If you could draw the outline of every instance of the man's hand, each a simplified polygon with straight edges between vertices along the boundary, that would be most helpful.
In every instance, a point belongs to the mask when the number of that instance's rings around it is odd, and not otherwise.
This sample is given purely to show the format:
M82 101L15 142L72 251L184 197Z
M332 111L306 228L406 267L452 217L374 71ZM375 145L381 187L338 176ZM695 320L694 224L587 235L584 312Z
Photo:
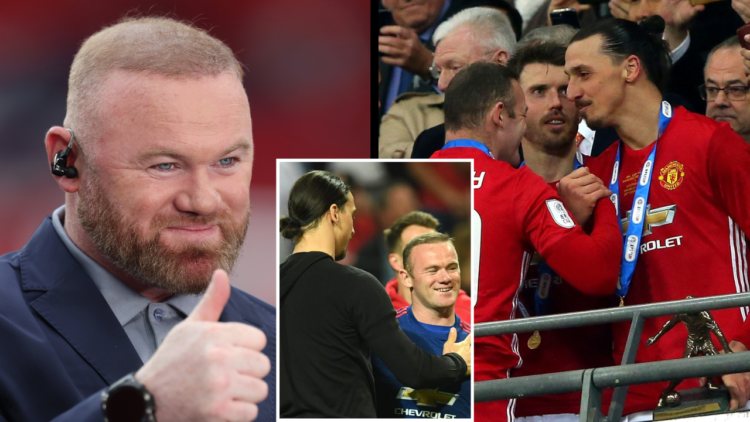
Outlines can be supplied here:
M672 51L676 49L685 39L688 33L687 29L688 25L697 14L705 9L705 5L698 5L694 6L690 4L689 0L663 0L661 7L661 15L665 22L665 28L664 37Z
M688 25L697 14L705 9L705 5L698 5L694 6L690 4L689 0L663 0L662 2L660 14L665 21L665 26L673 26L680 29L685 29Z
M612 193L603 183L598 177L590 173L587 167L581 167L561 179L557 186L558 192L566 207L571 213L581 227L586 224L593 212L597 201L602 198L609 197Z
M655 343L656 339L657 339L656 336L652 336L654 337L650 337L646 343L646 346L649 346Z
M580 4L577 0L551 0L550 4L547 11L547 19L548 25L552 25L550 14L552 11L560 9L571 8L575 9L579 13L586 10L590 9L591 5L584 5Z
M750 22L750 0L732 0L732 7L738 14L743 20L746 23Z
M743 59L743 64L745 68L745 74L749 76L750 76L750 50L749 50L742 48L740 50L740 54L742 55ZM746 41L750 42L750 35L745 35L744 37L745 41Z
M265 399L268 393L268 385L261 379L270 372L270 360L261 352L267 343L264 333L256 328L242 323L221 323L217 322L230 296L230 287L227 272L217 269L204 296L188 318L173 328L151 359L134 375L155 397L157 412L156 417L160 422L181 421L249 421L257 418L257 403Z
M471 358L471 334L468 335L462 342L456 343L457 336L457 332L455 328L451 328L448 339L444 345L443 354L453 353L457 353L463 358L467 365L467 371L466 375L470 375L472 363Z
M383 54L382 61L387 64L400 67L410 73L418 75L424 79L429 79L429 68L432 64L433 60L433 53L422 44L417 34L413 29L393 25L381 27L381 34L378 38L378 51Z
M630 5L630 1L626 0L610 0L608 4L610 9L610 13L611 13L613 17L620 19L628 19L629 15Z
M730 374L722 376L722 381L729 391L731 395L730 404L730 410L732 411L745 406L750 395L750 373L739 373L735 374ZM737 341L731 341L729 345L731 350L734 352L747 352L748 350L745 345ZM700 384L704 385L706 381L706 377L700 379ZM724 354L724 349L720 353Z

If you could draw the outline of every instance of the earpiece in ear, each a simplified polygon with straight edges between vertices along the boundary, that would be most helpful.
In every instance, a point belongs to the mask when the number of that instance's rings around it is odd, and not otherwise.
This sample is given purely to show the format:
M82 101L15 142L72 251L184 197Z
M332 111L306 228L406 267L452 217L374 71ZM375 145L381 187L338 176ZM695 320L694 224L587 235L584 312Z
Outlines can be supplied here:
M75 137L74 133L71 129L67 129L71 134L71 138L68 146L63 150L56 153L53 161L51 164L51 173L58 176L64 176L67 178L73 178L77 177L78 173L76 168L72 166L67 166L67 159L72 147Z

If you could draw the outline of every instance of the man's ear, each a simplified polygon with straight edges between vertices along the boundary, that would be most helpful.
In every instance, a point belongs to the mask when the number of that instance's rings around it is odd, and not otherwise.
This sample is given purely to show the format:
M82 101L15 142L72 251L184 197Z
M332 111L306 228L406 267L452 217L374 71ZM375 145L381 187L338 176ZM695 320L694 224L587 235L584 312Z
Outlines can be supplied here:
M396 253L391 253L388 255L388 259L391 266L398 274L400 267L398 263L399 257Z
M504 127L504 118L505 120L504 111L506 110L505 106L502 102L498 102L492 107L490 114L490 118L493 124L501 128Z
M407 271L405 269L401 269L400 271L399 269L399 281L406 287L410 289L413 287L413 282Z
M339 214L340 210L338 206L336 204L332 204L328 210L328 214L331 220L332 224L336 225L339 221Z
M498 49L493 53L489 62L493 64L503 65L507 65L506 64L509 59L509 56L506 50Z
M53 126L47 133L45 139L45 146L48 159L47 161L50 165L49 170L51 173L51 164L54 160L54 156L59 152L63 151L69 145L71 137L71 133L63 127L57 126ZM66 165L76 167L78 171L78 176L70 179L64 176L53 176L63 190L67 193L74 193L79 190L83 167L82 160L79 160L80 154L80 150L78 145L74 143L68 156Z
M643 73L643 70L640 59L635 55L631 55L623 61L623 68L622 75L626 82L632 83L636 80L639 75Z

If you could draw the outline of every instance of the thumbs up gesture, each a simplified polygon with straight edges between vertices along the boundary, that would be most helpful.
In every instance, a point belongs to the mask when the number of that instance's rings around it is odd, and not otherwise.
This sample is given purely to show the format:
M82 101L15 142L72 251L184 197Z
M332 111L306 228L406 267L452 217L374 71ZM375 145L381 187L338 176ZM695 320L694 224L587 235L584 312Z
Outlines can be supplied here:
M467 365L467 371L466 375L470 375L472 363L471 356L471 349L472 345L471 341L472 337L470 333L462 342L456 343L457 336L457 332L455 328L451 328L448 339L444 345L443 354L453 353L457 353L463 358Z
M262 378L270 372L270 360L262 352L266 342L265 334L257 328L245 324L232 322L222 323L217 322L230 296L230 286L227 273L222 270L216 270L203 297L191 314L182 322L172 329L154 355L135 375L136 379L143 384L154 396L157 410L156 417L160 422L183 421L251 421L257 417L257 403L265 399L269 388Z

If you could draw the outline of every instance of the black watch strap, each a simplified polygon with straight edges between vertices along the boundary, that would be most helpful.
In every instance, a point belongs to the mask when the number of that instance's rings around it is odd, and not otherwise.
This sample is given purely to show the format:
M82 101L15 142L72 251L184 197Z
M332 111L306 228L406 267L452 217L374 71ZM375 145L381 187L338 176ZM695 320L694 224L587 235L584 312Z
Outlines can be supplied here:
M156 406L153 396L145 387L145 386L136 380L132 372L116 382L102 392L101 397L102 412L104 417L104 422L156 422L155 414L156 410Z

